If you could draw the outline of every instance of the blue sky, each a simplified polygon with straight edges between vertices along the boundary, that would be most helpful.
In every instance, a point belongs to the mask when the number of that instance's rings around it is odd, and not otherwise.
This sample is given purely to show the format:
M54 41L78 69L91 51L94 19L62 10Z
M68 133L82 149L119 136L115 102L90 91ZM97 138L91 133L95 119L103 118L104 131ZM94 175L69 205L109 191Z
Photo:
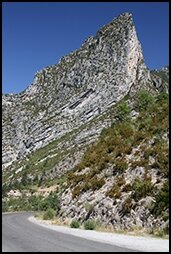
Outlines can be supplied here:
M132 12L138 36L142 46L146 65L151 69L157 69L169 64L169 3L165 2L128 2L67 2L20 2L3 2L2 7L2 89L3 93L19 93L32 83L36 71L53 64L57 63L61 57L80 47L88 36L95 35L98 29L111 21L115 17L124 12Z

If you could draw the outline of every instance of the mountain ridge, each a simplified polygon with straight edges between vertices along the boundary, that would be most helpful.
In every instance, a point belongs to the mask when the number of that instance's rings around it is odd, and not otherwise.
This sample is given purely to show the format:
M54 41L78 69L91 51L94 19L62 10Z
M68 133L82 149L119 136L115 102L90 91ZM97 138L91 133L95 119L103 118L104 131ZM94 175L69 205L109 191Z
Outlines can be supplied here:
M83 222L88 217L96 218L100 216L101 221L106 225L111 220L109 224L119 228L128 228L132 225L143 225L141 215L152 213L145 207L141 207L139 202L148 206L148 202L152 207L153 199L160 198L153 193L153 184L157 186L157 181L163 186L167 178L167 171L163 170L163 165L167 164L165 159L161 162L155 154L157 150L163 158L167 157L167 120L166 115L169 73L169 67L158 71L149 71L145 64L140 43L137 36L131 13L124 13L100 29L95 36L89 38L82 44L81 48L63 57L58 64L51 65L36 73L32 84L21 93L13 95L2 95L3 120L2 129L3 134L2 138L3 186L5 195L9 195L9 190L28 188L33 185L40 187L47 184L62 182L58 187L62 189L60 214L63 219L74 216ZM140 182L143 178L149 188L143 196L138 193L143 187ZM155 219L156 214L149 218L145 225L147 229ZM161 151L152 139L163 140ZM116 133L124 138L126 145L122 144L122 139L115 138ZM135 192L133 197L129 195L130 188L128 183ZM146 161L141 161L144 153L148 154ZM85 207L85 200L90 202L89 209ZM122 221L119 214L124 211L124 217ZM146 148L139 147L140 140ZM134 154L137 148L139 154L136 158ZM98 141L102 137L100 143L103 149L99 148ZM115 185L122 189L127 188L127 190L122 192ZM151 169L152 161L157 163ZM128 132L128 140L123 131ZM103 138L107 140L108 148ZM137 220L133 222L134 214ZM124 203L128 210L124 210ZM106 129L107 136L103 135ZM149 199L146 194L152 195ZM114 151L116 146L119 151ZM93 157L96 150L97 156ZM146 107L146 113L142 110ZM162 127L158 126L161 121ZM87 151L88 146L91 152ZM151 152L152 157L148 158ZM164 187L164 194L167 186ZM115 168L117 173L113 173ZM133 174L133 178L128 177ZM111 208L113 203L115 208ZM167 213L167 203L165 208ZM105 210L108 215L104 215ZM165 223L161 221L161 226ZM94 147L92 151L90 146ZM112 126L116 126L116 130ZM108 209L112 211L108 213Z
M4 154L11 153L11 159L16 160L17 156L21 157L23 153L27 155L30 151L25 144L37 144L31 147L33 151L45 144L51 139L57 138L64 134L70 129L77 127L90 116L92 111L94 116L101 112L105 111L107 104L114 104L126 95L132 85L132 91L138 84L144 86L147 82L149 88L150 82L150 74L144 63L141 49L133 23L131 14L125 13L112 21L97 32L96 36L88 39L81 48L62 58L59 64L48 67L36 73L33 83L22 93L11 96L3 96L2 105L8 105L10 110L10 106L20 108L24 116L21 120L18 111L12 115L16 114L20 120L15 120L14 129L22 130L16 133L18 140L25 140L20 142L16 141L16 146L11 144L9 153L5 150ZM39 143L37 140L31 141L29 137L30 135L29 131L32 120L29 115L36 117L35 121L39 120L42 130L43 126L41 123L42 115L46 116L48 115L53 117L53 111L57 109L62 118L68 118L64 124L62 130L57 132L55 131L48 140L41 141L41 136ZM25 124L22 123L23 119L28 115L28 119ZM121 63L128 60L126 67ZM71 124L71 128L68 127L68 120ZM7 163L11 160L6 156ZM56 126L56 129L60 129L60 126ZM10 114L7 109L6 115ZM72 122L73 118L77 121ZM75 117L76 113L79 116ZM122 50L115 50L120 48ZM24 132L24 125L26 129ZM3 162L5 160L3 155Z

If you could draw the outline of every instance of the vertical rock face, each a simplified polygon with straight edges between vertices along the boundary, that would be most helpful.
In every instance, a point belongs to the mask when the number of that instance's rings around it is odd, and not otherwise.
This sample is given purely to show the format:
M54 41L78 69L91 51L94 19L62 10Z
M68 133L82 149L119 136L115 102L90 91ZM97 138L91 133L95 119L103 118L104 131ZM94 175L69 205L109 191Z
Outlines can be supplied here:
M2 160L5 167L17 159L21 158L27 154L47 144L51 141L59 138L68 132L85 124L92 119L105 111L124 97L129 92L133 94L139 88L146 87L149 89L156 89L158 85L154 86L149 70L145 67L141 46L138 40L131 13L124 13L100 29L95 36L87 39L79 49L62 58L59 63L48 67L36 73L33 83L26 90L19 94L13 95L3 95L2 101L3 115L2 131L3 135L2 145L3 149L2 154Z

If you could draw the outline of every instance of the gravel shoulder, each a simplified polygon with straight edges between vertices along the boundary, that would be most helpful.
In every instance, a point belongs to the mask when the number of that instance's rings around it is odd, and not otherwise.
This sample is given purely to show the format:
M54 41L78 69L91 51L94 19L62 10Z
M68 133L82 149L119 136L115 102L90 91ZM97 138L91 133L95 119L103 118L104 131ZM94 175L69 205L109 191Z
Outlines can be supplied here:
M169 252L169 240L167 239L154 238L149 236L150 237L138 236L133 236L122 234L110 233L104 232L100 232L88 230L70 228L64 226L52 225L50 221L39 220L33 216L31 216L27 219L31 222L42 226L62 233L69 234L79 237L87 239L105 243L116 245L120 247L130 248L131 249L144 252Z

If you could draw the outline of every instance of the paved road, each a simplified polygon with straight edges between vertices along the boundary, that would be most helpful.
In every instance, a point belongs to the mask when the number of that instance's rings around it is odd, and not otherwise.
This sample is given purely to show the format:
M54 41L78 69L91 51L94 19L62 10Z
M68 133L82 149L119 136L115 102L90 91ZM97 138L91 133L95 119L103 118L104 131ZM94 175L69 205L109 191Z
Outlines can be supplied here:
M137 252L137 251L124 248L108 244L97 242L67 234L57 232L52 230L33 223L28 220L28 217L32 214L28 213L17 213L13 214L2 214L2 252Z

